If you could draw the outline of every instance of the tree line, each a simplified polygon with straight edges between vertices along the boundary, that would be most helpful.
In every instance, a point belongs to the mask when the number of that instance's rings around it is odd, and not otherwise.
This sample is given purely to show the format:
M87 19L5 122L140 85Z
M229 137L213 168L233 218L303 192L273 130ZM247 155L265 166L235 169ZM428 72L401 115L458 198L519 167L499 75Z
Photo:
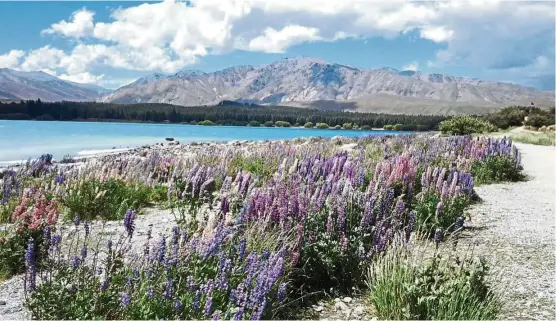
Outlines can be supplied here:
M437 129L439 123L447 118L445 116L380 114L322 110L279 106L244 105L234 102L224 102L216 106L183 107L167 104L152 103L124 104L89 102L42 102L40 99L6 103L0 103L0 119L25 120L51 120L66 121L77 120L100 121L162 122L195 124L207 120L219 125L226 125L243 126L257 122L261 124L278 121L287 122L293 125L302 126L307 123L324 123L334 127L349 123L356 125L360 128L382 128L386 125L397 125L404 130L428 130Z

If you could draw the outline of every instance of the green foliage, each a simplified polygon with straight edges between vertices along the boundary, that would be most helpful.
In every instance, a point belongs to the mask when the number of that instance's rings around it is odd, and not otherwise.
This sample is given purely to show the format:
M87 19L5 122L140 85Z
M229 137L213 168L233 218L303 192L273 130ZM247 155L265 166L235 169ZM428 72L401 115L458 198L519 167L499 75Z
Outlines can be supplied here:
M144 185L126 183L120 180L110 179L106 181L92 180L84 180L79 182L70 190L66 196L62 198L61 202L68 210L65 216L65 220L72 220L76 215L85 220L90 220L98 218L109 220L121 219L127 209L132 208L139 210L150 203L153 199L160 199L164 197L160 188L153 191L151 188Z
M476 184L487 184L506 181L519 181L524 179L521 166L517 167L515 165L515 160L505 156L489 156L481 161L475 162L472 164L471 173Z
M274 122L270 121L266 121L264 124L265 127L274 127Z
M276 127L289 127L292 125L289 122L285 121L276 121L275 124Z
M539 128L543 126L548 126L554 124L554 116L543 115L539 114L532 114L528 116L527 115L527 120L525 120L524 125Z
M0 234L0 275L11 276L25 271L25 264L24 259L25 253L29 239L31 238L35 240L35 244L41 245L43 241L43 231L40 229L33 230L31 229L25 228L23 229L15 230L8 233L4 232L4 235ZM46 255L46 251L38 252L38 260L42 259Z
M249 172L264 179L270 178L278 169L279 164L277 159L272 159L276 161L274 161L260 157L240 156L236 156L231 162L229 166L229 171L227 174L232 177L237 171L237 169L241 169Z
M496 127L487 121L483 119L466 115L458 115L448 120L443 121L439 124L439 128L441 132L445 134L458 135L467 135L477 133L486 133L496 131Z
M339 130L337 129L342 129L342 126L341 125L338 125L334 126L334 129Z
M363 130L370 130L372 129L371 126L367 125L362 125L360 129Z
M461 259L457 257L444 256L440 253L435 253L431 259L425 259L421 253L410 254L407 249L400 248L391 250L378 258L369 269L367 281L370 290L369 297L380 319L403 320L488 320L495 319L500 311L502 304L500 297L488 284L486 278L490 268L484 260Z
M418 200L415 207L416 216L415 225L415 230L429 237L434 236L435 230L439 228L446 232L452 231L457 218L464 216L464 209L470 204L470 200L468 197L462 196L454 198L449 201L443 201L439 208L438 204L441 202L440 196L435 193L428 193L423 195L422 194L422 199Z
M313 128L314 126L315 125L311 122L306 122L304 125L305 128Z
M403 125L401 124L396 124L393 126L393 130L398 131L404 130L403 129Z
M389 130L389 131L393 130L393 125L384 125L383 128L385 130Z
M345 129L349 129L347 130L353 129L353 124L351 123L345 123L341 126Z
M248 124L248 126L253 127L258 127L260 126L260 122L253 120L254 121L250 121Z
M525 121L525 117L528 117L529 121L524 124L536 127L541 127L544 125L548 126L554 123L555 116L553 107L549 111L531 106L511 106L503 109L498 112L487 115L483 117L497 127L502 129L506 129L513 126L522 126Z
M316 128L321 129L328 129L329 127L329 125L325 123L317 123L316 126Z
M198 125L207 126L213 126L215 125L214 122L213 122L210 120L204 120L200 122L199 121Z

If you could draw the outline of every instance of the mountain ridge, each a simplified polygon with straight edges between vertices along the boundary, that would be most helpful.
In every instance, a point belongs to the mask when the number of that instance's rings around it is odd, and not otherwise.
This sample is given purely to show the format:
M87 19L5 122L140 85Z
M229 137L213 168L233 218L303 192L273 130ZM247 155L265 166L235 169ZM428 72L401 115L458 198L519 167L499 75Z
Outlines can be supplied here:
M401 70L385 67L374 69L362 69L335 63L329 63L321 59L302 57L298 58L284 58L266 65L256 66L236 66L209 73L183 70L171 75L164 75L155 80L150 75L139 79L135 82L100 98L101 102L132 103L146 102L167 103L184 106L213 105L223 100L229 100L248 103L267 104L320 101L345 101L361 99L370 95L385 94L395 96L463 103L483 103L487 105L506 105L516 101L543 99L553 100L554 93L514 84L439 74L427 74L417 71Z
M0 99L10 99L14 100L21 99L35 99L39 98L45 101L58 101L62 100L81 101L94 100L101 96L112 91L93 84L87 84L79 83L63 80L57 77L41 71L33 71L29 72L19 71L7 68L0 68Z

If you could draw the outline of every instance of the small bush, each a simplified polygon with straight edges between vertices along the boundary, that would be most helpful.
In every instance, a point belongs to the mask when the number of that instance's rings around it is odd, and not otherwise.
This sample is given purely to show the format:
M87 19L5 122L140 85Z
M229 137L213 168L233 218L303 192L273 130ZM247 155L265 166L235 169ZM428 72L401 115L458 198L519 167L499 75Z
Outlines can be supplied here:
M328 129L329 127L329 125L325 123L317 123L316 126L316 128L321 129Z
M370 130L372 129L371 126L368 125L364 125L359 128L362 130Z
M508 181L519 181L524 179L524 175L522 173L522 167L516 164L515 160L506 156L489 156L484 159L485 160L474 162L471 169L471 173L473 176L475 182L479 184L485 184Z
M469 197L461 196L441 202L440 196L434 193L423 195L422 200L418 201L415 207L416 216L415 229L429 237L433 237L436 230L439 228L446 232L452 231L456 225L456 221L461 217L463 220L464 210L470 203Z
M401 124L396 124L393 126L393 130L398 131L400 131L404 129L403 127L405 126Z
M250 121L248 124L248 126L253 127L258 127L260 126L260 122L256 121L252 120L254 121Z
M439 124L439 128L441 132L445 134L456 135L466 135L478 133L482 133L493 132L497 130L496 127L487 121L480 118L470 116L466 115L459 115L447 120L443 121Z
M276 121L275 124L276 127L291 127L291 124L289 122L285 121Z
M270 121L266 121L264 124L265 127L274 127L274 122Z
M383 129L386 130L390 131L393 130L393 125L384 125Z
M213 126L215 125L212 121L208 120L204 120L200 122L199 121L198 125L207 126Z
M399 244L397 248L393 248L383 255L379 256L369 269L367 281L370 291L369 297L380 319L405 320L491 320L496 318L502 306L502 302L499 295L491 289L486 280L489 267L484 260L460 259L452 256L435 253L431 259L426 259L422 252L417 251L410 253L408 249Z
M353 127L352 123L345 123L341 126L345 129L349 129L347 130L353 129Z
M337 129L342 129L342 126L341 125L338 125L334 126L334 129L339 130Z
M311 122L306 122L304 125L305 128L313 128L314 126L315 125Z

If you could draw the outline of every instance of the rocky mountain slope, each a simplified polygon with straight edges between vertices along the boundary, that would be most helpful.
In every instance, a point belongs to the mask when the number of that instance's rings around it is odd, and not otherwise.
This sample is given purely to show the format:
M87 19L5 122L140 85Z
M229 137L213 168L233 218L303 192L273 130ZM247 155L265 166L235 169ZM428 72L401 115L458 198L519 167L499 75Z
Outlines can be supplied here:
M95 100L100 96L111 92L104 88L90 84L81 84L62 80L56 77L43 72L26 72L18 71L6 68L0 68L0 99L18 100L19 99L35 99L39 98L45 101L59 101L63 100L78 101Z
M514 84L435 74L427 74L411 71L400 71L390 68L364 70L311 58L286 58L270 64L261 66L238 66L211 73L184 70L173 75L155 74L142 78L99 99L104 102L131 103L145 102L168 103L186 106L215 104L223 100L230 100L260 104L271 103L286 103L290 105L306 106L308 102L327 101L335 101L344 102L365 100L369 97L391 97L399 104L416 99L423 102L437 101L445 103L456 103L460 105L479 105L485 107L507 105L519 101L554 100L554 92L545 92Z

